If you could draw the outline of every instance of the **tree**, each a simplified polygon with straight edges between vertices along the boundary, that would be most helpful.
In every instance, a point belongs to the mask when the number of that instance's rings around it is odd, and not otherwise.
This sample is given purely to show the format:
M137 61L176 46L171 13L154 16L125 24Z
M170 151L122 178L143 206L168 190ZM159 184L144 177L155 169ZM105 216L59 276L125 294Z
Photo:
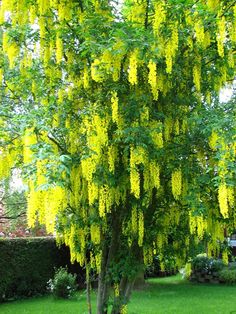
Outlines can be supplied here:
M145 1L127 0L122 3L113 1L31 0L1 0L2 41L1 72L1 108L2 176L9 175L11 167L22 165L25 178L29 184L28 207L28 222L31 227L37 219L46 225L47 230L54 233L58 243L65 242L70 248L71 260L86 266L88 283L91 269L96 270L99 276L97 303L97 314L107 314L110 288L114 290L112 313L125 313L135 277L142 266L142 259L146 265L152 260L153 254L158 254L162 268L165 263L165 257L171 254L177 266L185 262L192 244L199 239L208 239L208 255L216 254L224 237L223 228L227 225L229 229L235 226L235 126L230 114L226 118L231 122L220 127L217 119L214 124L204 125L212 113L212 102L226 82L235 79L236 6L234 0L220 1L167 0Z
M0 181L0 232L1 236L10 237L36 236L45 235L45 229L37 223L33 228L29 229L27 225L26 213L27 203L24 186L21 184L20 175L17 171L13 171L12 178L8 177Z
M27 203L25 197L24 192L19 190L12 190L12 188L10 185L9 178L8 178L4 180L3 179L0 185L0 208L2 209L2 213L0 215L0 224L6 222L7 220L16 222L18 218L20 219L24 217L26 214L26 207Z

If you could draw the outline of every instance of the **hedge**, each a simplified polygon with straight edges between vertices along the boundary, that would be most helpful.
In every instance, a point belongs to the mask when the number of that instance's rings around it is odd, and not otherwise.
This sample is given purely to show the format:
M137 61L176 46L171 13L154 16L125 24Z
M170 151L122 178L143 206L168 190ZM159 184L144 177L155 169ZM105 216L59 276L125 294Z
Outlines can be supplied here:
M83 281L84 271L77 265L71 265L69 259L69 252L67 248L63 247L59 249L56 245L54 238L26 238L4 239L0 239L0 301L36 295L45 293L48 280L53 277L56 268L67 265L69 271L77 273L81 282Z

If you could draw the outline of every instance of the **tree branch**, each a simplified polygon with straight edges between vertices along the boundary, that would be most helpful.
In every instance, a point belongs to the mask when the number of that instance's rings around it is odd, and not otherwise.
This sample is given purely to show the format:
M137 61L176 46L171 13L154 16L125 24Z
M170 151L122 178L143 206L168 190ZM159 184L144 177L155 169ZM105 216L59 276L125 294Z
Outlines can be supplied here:
M223 17L224 16L227 11L228 13L228 10L236 4L236 1L235 1L227 7L224 11L220 17Z
M145 29L147 29L148 25L148 18L149 4L149 0L146 0L146 5L148 6L146 6L145 21Z
M13 216L0 216L0 223L5 223L4 219L5 220L14 220L18 218L23 217L26 215L26 212L22 212L17 215Z
M48 134L48 139L50 139L53 143L57 145L60 150L64 152L65 150L56 139L52 137Z

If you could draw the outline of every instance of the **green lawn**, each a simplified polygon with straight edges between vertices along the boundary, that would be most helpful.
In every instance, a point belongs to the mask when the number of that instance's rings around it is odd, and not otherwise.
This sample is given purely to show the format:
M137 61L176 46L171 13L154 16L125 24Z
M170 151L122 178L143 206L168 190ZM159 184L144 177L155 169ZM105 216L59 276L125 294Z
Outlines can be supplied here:
M213 285L207 284L194 284L185 281L179 276L157 279L150 279L146 288L142 291L135 291L132 296L132 300L129 306L129 314L179 314L236 314L236 286ZM83 291L77 295L77 300L55 300L49 296L7 303L0 305L0 313L3 314L75 314L87 314L86 309L86 297ZM93 304L95 304L95 293L93 296Z

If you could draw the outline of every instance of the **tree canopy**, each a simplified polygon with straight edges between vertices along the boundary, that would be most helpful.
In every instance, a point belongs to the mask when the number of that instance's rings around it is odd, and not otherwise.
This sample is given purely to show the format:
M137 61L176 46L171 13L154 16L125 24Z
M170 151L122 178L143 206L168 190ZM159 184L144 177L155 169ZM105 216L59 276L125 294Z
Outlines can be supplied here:
M162 269L167 255L173 257L175 265L180 266L185 262L192 244L202 239L208 240L208 255L216 255L224 238L224 228L235 229L235 105L219 105L217 99L220 89L228 82L232 82L235 74L236 10L235 0L204 0L144 0L109 1L85 0L2 0L0 9L1 37L0 77L1 85L0 132L1 155L0 172L2 177L8 176L13 167L21 167L29 187L28 200L28 224L33 227L36 220L46 225L47 230L55 235L58 243L65 243L70 247L71 259L99 273L98 314L107 313L109 286L114 286L114 300L113 313L125 313L133 279L138 271L142 258L146 265L152 261L153 255L158 254Z

